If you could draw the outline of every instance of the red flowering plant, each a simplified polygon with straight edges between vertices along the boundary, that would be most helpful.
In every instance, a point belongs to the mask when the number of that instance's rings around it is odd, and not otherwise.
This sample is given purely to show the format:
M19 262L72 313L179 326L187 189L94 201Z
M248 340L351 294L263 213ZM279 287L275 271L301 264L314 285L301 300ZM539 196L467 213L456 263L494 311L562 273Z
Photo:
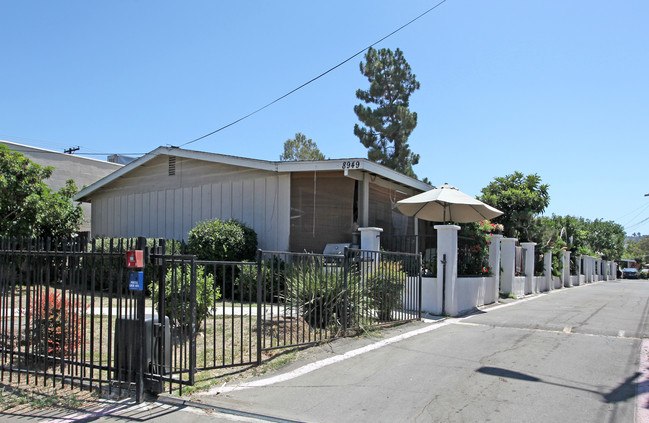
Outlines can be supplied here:
M492 223L492 222L488 220L484 220L477 223L480 231L484 233L486 233L490 235L497 234L501 234L504 230L504 225L496 223Z
M82 338L85 325L86 316L89 306L84 307L81 300L75 299L63 298L60 292L53 292L48 295L33 299L31 310L32 327L31 332L31 342L37 353L57 357L70 357L76 354L78 347L85 342Z
M489 266L489 250L490 236L495 227L488 220L474 223L461 224L461 229L458 235L458 275L463 276L487 276L491 274L491 270Z

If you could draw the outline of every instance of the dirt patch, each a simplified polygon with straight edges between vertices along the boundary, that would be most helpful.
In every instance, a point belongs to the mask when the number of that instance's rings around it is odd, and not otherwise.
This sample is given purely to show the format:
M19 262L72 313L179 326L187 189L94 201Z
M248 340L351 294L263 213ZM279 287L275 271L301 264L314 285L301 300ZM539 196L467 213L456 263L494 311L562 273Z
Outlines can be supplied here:
M4 378L0 380L0 413L9 414L24 415L35 410L59 410L76 411L96 407L101 397L95 392L68 386L62 387L58 384L52 387L52 382L40 379L37 384L35 378L30 378L30 383L27 383L27 378L23 375L19 383L15 374L10 382L7 373Z

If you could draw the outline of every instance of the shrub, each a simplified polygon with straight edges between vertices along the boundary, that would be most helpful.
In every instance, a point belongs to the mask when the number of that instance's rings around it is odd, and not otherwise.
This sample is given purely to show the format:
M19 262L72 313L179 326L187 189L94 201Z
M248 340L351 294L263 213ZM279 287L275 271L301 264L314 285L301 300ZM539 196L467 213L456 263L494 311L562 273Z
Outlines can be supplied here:
M264 260L262 263L262 289L264 302L277 302L284 295L285 285L285 262L275 256L272 260ZM241 266L235 281L235 288L234 299L239 300L257 302L257 267L255 262L250 264Z
M345 318L348 327L353 327L357 325L357 316L362 298L358 289L358 274L349 272L345 287L344 272L342 268L327 266L310 257L305 262L286 270L286 282L287 300L293 302L293 306L297 306L303 319L312 327L323 329L341 330Z
M458 275L467 276L486 276L492 273L489 264L489 229L492 224L484 224L484 222L474 223L462 224L458 240Z
M191 276L190 269L182 266L167 268L165 279L165 289L164 296L165 314L172 321L181 326L185 326L191 324L191 315L190 288ZM215 303L221 297L220 290L214 283L214 276L205 271L203 266L197 266L196 271L196 322L200 325L210 313ZM158 297L158 282L154 282L148 285L155 302Z
M399 308L401 302L404 289L404 284L408 275L401 269L401 265L396 262L381 262L368 276L365 283L366 294L370 307L375 310L379 321L391 321L393 311Z
M257 248L257 235L255 231L243 223L235 220L222 221L218 219L203 221L195 226L189 233L187 246L190 254L196 255L199 260L230 261L235 261L254 260Z
M75 355L79 346L83 344L82 333L85 321L85 313L89 307L84 308L79 300L64 301L59 292L54 292L38 300L34 299L31 313L33 313L32 344L38 354L44 354L57 357L70 357Z

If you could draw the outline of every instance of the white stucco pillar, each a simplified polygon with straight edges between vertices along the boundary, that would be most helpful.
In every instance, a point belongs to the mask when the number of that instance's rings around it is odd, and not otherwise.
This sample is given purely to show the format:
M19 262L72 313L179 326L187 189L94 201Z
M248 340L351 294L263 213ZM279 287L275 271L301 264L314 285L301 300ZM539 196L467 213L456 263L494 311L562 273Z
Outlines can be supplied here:
M562 283L564 287L572 287L572 282L570 276L570 258L571 252L567 250L563 250L562 263Z
M382 228L374 227L364 227L357 229L361 234L361 250L380 251L380 237L383 230Z
M583 269L584 255L580 255L579 257L578 264L578 275L582 275L583 273Z
M461 227L454 225L435 225L433 228L437 230L437 274L438 286L442 287L443 303L442 314L452 316L457 314L458 308L456 297L457 265L458 257L457 234Z
M501 263L502 271L500 285L501 292L506 295L513 294L513 286L515 274L515 250L517 239L515 238L503 238L501 241Z
M538 290L534 282L535 262L535 247L536 243L532 242L524 242L520 244L523 248L525 253L525 267L526 285L530 287L530 293L537 293Z
M552 278L552 250L548 249L544 254L544 273L546 280L548 291L554 290L554 284Z
M494 282L494 298L496 303L499 299L500 283L500 271L501 267L500 262L501 258L500 245L503 235L495 234L490 236L489 255L489 264L492 275Z
M593 262L594 258L590 256L587 256L587 261L588 265L587 270L587 281L591 283L594 282L594 267Z

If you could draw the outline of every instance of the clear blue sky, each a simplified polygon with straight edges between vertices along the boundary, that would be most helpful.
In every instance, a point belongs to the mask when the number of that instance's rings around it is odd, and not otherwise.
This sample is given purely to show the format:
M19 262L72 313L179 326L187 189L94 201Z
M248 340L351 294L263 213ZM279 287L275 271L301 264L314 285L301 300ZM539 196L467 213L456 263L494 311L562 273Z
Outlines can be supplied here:
M649 1L643 0L602 1L598 0L500 0L490 1L447 0L444 4L377 46L402 50L422 86L411 98L411 110L417 111L419 123L408 143L422 157L414 172L438 185L447 182L474 196L495 177L518 171L538 174L550 187L551 201L547 213L613 220L625 226L628 233L649 233L649 207L647 160L649 133ZM436 4L440 0L399 2L391 1L200 1L0 1L0 138L60 151L79 144L82 153L145 153L161 145L180 145L234 121L282 95L356 53ZM366 150L353 134L355 91L369 85L359 71L361 55L294 94L246 120L185 148L277 161L285 140L300 132L313 139L328 158L366 157Z

